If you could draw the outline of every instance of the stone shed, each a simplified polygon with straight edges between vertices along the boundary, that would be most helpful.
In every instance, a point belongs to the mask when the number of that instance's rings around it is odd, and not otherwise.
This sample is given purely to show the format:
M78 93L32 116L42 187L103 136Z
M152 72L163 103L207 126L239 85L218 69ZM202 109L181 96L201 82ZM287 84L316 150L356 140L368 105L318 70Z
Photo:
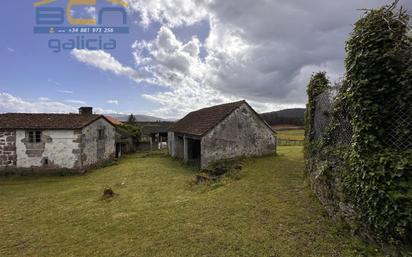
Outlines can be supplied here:
M169 153L174 157L183 159L186 162L193 162L203 169L208 167L212 163L219 160L243 156L258 156L275 153L276 151L276 133L253 109L246 101L241 101L219 105L192 112L174 124L169 128L168 143Z
M103 116L92 114L92 107L83 107L79 109L79 114L46 114L12 113L0 114L0 174L19 173L29 174L62 172L63 171L69 171L75 173L82 172L86 169L99 163L112 158L115 156L115 128L113 124Z
M142 136L140 144L140 149L143 150L156 150L164 148L168 147L167 146L169 125L172 124L169 122L149 122L151 123L144 124L142 127Z

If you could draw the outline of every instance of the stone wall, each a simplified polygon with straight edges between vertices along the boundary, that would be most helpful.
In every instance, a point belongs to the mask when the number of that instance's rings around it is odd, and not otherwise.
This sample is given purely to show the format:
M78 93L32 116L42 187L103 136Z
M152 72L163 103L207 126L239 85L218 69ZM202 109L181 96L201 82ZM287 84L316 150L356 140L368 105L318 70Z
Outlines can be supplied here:
M243 156L258 156L275 153L276 149L276 135L257 115L247 104L243 104L218 125L204 136L201 141L201 168L205 168L211 163L218 160Z
M72 169L80 168L78 163L79 155L79 140L80 134L73 130L42 130L41 142L37 143L32 143L28 142L28 131L22 130L16 130L17 168L28 168L32 169L39 168L43 170Z
M106 121L106 120L102 118L85 127L82 131L81 159L82 167L85 168L96 164L103 161L111 159L115 157L115 127ZM99 139L98 131L101 129L105 130L104 131L104 139Z
M0 170L3 169L13 167L17 166L16 165L16 132L14 131L0 131Z
M184 157L183 134L179 134L174 132L168 132L168 149L169 153L172 157L179 158L183 159Z
M321 172L324 164L325 163L314 158L311 159L305 159L305 166L308 173L308 177L310 181L311 186L319 200L322 204L328 213L332 217L338 217L343 219L349 224L354 224L356 215L353 205L352 205L346 200L341 188L342 182L340 176L322 176ZM343 167L339 167L335 171L344 172Z

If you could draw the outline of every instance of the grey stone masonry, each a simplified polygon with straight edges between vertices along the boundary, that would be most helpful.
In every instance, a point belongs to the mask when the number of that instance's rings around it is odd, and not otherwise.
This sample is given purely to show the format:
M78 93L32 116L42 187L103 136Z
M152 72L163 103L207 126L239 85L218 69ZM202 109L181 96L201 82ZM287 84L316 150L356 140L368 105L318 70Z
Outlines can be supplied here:
M9 167L16 167L17 156L16 153L16 134L14 130L10 130L2 131L0 129L0 169L6 168Z

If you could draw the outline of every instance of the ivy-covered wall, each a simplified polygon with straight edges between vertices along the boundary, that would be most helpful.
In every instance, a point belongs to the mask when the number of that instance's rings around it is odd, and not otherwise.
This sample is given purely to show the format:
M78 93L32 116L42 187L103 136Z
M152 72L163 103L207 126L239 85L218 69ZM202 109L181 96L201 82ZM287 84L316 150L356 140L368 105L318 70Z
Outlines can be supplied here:
M306 169L316 194L331 214L341 216L355 228L382 245L393 246L394 251L401 255L412 254L408 249L412 244L412 151L411 146L412 132L412 39L407 35L409 31L409 17L405 11L393 5L367 11L356 24L346 46L347 56L345 61L346 75L335 99L331 118L326 134L320 139L314 139L314 115L316 111L316 100L320 94L331 88L324 72L313 75L308 87L309 99L305 121L306 129L305 157ZM350 122L352 139L346 144L338 140L339 129L344 121Z

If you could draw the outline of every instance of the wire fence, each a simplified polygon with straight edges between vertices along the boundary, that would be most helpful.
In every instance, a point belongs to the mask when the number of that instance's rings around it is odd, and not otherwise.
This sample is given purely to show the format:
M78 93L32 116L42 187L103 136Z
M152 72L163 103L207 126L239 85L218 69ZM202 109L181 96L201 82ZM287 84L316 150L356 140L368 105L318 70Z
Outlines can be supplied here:
M336 86L326 90L315 98L316 101L314 119L314 140L328 140L328 144L350 145L352 140L352 128L350 120L350 116L352 111L350 105L340 102L340 108L336 109L337 97L340 87ZM396 150L404 150L412 148L412 109L409 102L403 105L399 104L398 99L388 99L388 103L384 104L387 111L386 129L382 133L382 137L381 141L384 146ZM331 116L334 116L333 121Z
M304 144L304 140L298 140L284 139L280 139L280 137L277 141L277 145L280 146L303 146Z
M316 97L315 111L314 116L314 139L317 140L321 139L324 137L328 127L331 121L331 114L333 107L333 94L332 90L328 89L330 90L326 90L322 93Z
M412 110L411 106L399 105L395 99L388 104L388 107L391 113L390 117L387 122L390 124L389 129L386 131L385 136L383 141L385 146L392 149L403 150L412 149Z
M339 85L326 90L322 93L316 97L316 102L314 118L314 134L315 140L325 139L326 135L328 137L329 143L336 144L347 145L351 143L352 133L352 127L350 121L350 107L342 103L338 112L335 107L336 103L336 98L340 89ZM332 117L333 115L335 118L333 127L331 127Z

